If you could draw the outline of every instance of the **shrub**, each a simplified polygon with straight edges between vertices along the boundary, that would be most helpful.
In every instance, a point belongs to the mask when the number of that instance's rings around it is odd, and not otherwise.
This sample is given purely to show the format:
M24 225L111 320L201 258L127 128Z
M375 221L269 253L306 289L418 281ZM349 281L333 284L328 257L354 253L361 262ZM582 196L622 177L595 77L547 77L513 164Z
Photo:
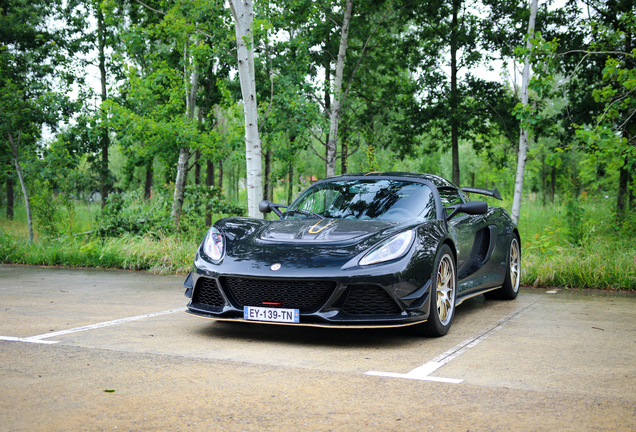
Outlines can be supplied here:
M33 212L36 225L39 233L47 237L58 237L64 234L70 235L73 231L76 217L74 200L64 193L57 193L51 189L48 180L38 186L38 191L31 196L31 205Z
M157 188L153 202L145 202L141 196L141 191L137 191L120 194L114 193L109 195L106 205L100 214L96 215L94 234L100 237L117 237L125 234L140 235L153 235L160 237L173 233L174 229L170 215L172 204L171 187ZM189 234L193 236L201 236L207 228L205 222L207 214L222 215L243 215L246 211L241 207L228 203L219 188L195 185L186 187L179 230L180 234Z

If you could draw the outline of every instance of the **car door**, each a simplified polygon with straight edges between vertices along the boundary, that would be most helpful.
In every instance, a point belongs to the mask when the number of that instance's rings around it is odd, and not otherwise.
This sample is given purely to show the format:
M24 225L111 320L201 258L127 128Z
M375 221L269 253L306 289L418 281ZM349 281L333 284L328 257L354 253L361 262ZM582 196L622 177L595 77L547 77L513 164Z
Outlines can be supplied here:
M472 264L474 251L480 247L475 243L478 232L487 226L485 215L469 215L461 212L451 219L448 223L451 234L455 240L457 255L457 271L458 279L462 278L466 271ZM466 202L466 198L461 193L458 189L452 188L438 188L443 207L448 207Z

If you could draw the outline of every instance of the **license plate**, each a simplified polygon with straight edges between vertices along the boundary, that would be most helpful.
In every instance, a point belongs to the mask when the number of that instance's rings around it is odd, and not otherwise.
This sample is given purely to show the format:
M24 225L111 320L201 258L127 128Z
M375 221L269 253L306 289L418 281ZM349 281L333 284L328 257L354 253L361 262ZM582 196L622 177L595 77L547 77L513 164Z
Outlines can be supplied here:
M289 323L299 323L299 309L286 309L278 308L260 307L244 306L244 319L247 320Z

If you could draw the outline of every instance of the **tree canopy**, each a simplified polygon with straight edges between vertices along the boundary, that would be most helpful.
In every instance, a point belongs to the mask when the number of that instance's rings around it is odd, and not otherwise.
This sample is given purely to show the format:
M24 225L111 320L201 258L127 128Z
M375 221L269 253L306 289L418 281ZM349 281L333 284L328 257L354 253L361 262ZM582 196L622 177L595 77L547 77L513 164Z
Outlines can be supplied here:
M188 187L218 188L222 197L260 216L255 209L260 198L290 201L307 182L348 171L399 170L428 171L446 176L458 185L498 186L512 196L520 127L528 130L528 161L524 191L541 195L545 203L565 190L592 190L614 198L616 218L622 222L634 207L636 152L634 9L630 0L573 0L560 7L540 1L534 30L527 35L530 2L441 0L422 2L387 0L272 0L265 2L213 2L198 0L81 0L46 2L0 1L0 175L9 216L17 183L28 208L30 195L48 194L100 199L105 206L109 194L141 189L148 200L162 188L169 190L172 227L178 231ZM527 103L522 104L520 70L526 56L532 71Z

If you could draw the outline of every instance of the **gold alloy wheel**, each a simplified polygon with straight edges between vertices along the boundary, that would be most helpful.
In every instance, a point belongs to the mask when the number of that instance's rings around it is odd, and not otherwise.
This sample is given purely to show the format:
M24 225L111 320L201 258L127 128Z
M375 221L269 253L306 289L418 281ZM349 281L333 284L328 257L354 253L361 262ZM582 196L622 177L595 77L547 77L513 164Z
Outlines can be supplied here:
M511 244L510 251L510 279L512 290L515 292L517 292L519 288L520 276L520 265L521 257L519 245L517 238L513 237Z
M449 254L445 254L441 259L438 266L437 277L437 287L436 291L437 297L437 312L441 324L445 326L449 324L452 318L455 301L455 273L454 264L452 258Z

